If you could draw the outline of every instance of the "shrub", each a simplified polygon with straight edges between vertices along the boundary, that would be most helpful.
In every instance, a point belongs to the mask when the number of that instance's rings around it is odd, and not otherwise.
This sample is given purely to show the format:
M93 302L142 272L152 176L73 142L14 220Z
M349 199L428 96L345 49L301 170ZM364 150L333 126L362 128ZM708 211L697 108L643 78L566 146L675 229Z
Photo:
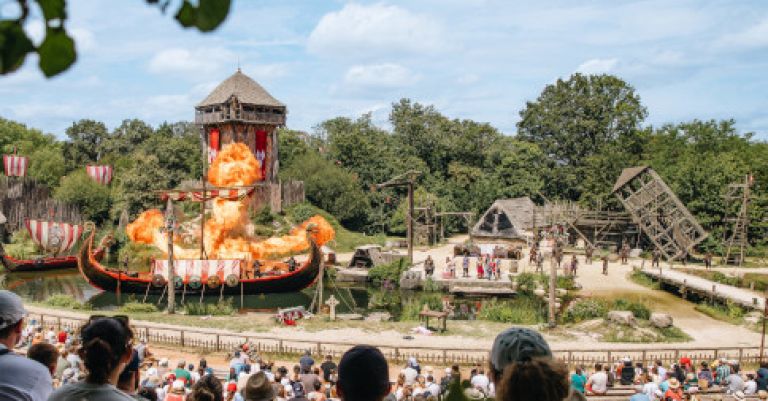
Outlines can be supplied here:
M503 301L494 299L484 303L478 314L478 319L496 322L531 325L543 321L543 317L541 313L542 308L541 304L534 299L527 297L521 297L511 301Z
M532 273L521 273L516 278L518 285L518 290L522 293L532 293L536 286L537 281L538 283L538 278L536 274Z
M127 302L120 307L120 312L131 313L152 313L158 311L157 306L151 303L144 303L133 301Z
M660 289L660 285L644 273L640 271L633 271L630 275L630 280L638 284L646 287L652 289L656 289L656 290Z
M565 314L565 321L576 323L586 320L606 317L608 310L608 304L605 300L596 298L584 298L572 303Z
M402 311L400 318L401 321L414 321L419 320L419 313L423 309L423 305L427 304L430 310L437 311L443 311L442 298L440 294L427 294L423 293L418 296L407 300L403 302Z
M187 303L184 307L186 315L192 315L205 316L209 315L218 316L232 315L235 311L233 304L231 299L225 299L214 304L212 303L197 303L193 302Z
M84 303L77 300L70 295L60 294L56 294L47 298L43 303L48 306L60 308L75 309L90 309L90 305Z
M616 299L613 303L612 308L616 310L622 310L631 311L635 317L639 319L648 320L651 314L651 310L644 303L640 301L635 301L624 299Z
M399 286L399 280L401 275L408 267L404 259L401 258L396 261L386 264L375 266L370 269L368 277L374 285L378 286L385 280L389 280Z
M427 277L424 282L423 287L424 291L429 292L435 292L440 291L440 287L431 277Z

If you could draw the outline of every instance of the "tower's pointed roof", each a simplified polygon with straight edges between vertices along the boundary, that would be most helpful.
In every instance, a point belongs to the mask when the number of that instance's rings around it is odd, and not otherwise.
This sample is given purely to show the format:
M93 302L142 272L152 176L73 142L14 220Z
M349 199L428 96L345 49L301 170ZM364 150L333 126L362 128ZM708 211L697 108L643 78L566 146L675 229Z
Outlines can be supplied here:
M239 68L236 72L217 86L206 98L197 105L197 107L203 107L218 104L226 103L232 95L235 95L240 103L276 107L286 107L283 103L277 100L255 81L241 72Z

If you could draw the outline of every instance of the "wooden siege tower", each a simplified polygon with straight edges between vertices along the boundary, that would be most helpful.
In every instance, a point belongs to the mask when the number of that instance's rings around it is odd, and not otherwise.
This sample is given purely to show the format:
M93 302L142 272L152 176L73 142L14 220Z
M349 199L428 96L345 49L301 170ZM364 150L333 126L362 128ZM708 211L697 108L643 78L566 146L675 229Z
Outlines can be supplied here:
M285 126L287 111L286 105L276 99L261 86L238 68L236 72L217 86L210 94L195 107L195 122L200 128L204 149L205 169L213 161L223 146L233 142L245 143L261 165L263 179L254 192L254 206L270 205L273 211L281 211L283 206L304 200L303 183L298 182L287 183L285 188L279 180L278 128Z
M648 166L641 166L624 169L613 188L613 193L623 205L633 220L666 259L676 259L685 257L694 247L705 239L708 234L656 172Z

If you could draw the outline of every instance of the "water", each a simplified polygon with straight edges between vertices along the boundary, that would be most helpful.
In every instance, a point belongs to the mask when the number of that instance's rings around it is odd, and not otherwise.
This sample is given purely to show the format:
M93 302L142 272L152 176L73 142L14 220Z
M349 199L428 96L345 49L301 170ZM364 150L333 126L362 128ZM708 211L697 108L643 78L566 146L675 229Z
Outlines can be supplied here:
M90 303L96 309L115 309L119 304L115 293L105 292L91 286L80 274L77 270L63 270L38 273L0 273L0 288L8 289L18 294L23 298L31 301L42 302L51 296L61 294L70 296L78 301ZM302 306L308 309L311 303L315 287L298 292L255 295L244 295L243 300L243 307L240 308L240 296L224 296L231 299L233 304L243 312L251 311L268 312L273 312L280 308ZM342 302L336 307L339 313L359 312L367 309L369 301L369 291L365 288L326 288L324 298L332 294ZM122 294L122 301L135 300L141 301L144 295L132 295ZM208 294L203 301L207 303L216 303L219 299L218 294ZM160 296L150 295L146 301L157 304ZM199 302L199 295L193 295L185 300ZM177 293L177 302L181 301L181 295Z

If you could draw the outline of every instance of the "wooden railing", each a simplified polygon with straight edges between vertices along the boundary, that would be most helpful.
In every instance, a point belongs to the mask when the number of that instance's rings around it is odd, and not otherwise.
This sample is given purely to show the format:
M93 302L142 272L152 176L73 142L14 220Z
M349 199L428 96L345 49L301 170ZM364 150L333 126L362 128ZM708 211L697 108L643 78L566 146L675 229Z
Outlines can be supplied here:
M280 339L273 336L253 334L241 334L216 330L152 326L141 323L131 323L137 336L155 344L173 345L210 351L231 351L245 342L251 342L259 353L282 354L302 354L308 350L317 355L331 355L338 359L346 350L359 343L315 340ZM555 357L571 367L583 365L589 367L597 363L615 363L627 356L636 362L643 362L645 366L657 360L661 361L667 366L685 356L695 361L711 361L722 357L739 361L742 365L759 363L759 347L671 347L666 348L652 349L592 349L554 350ZM417 346L394 346L370 344L376 345L390 361L404 362L410 357L415 357L423 364L461 365L478 364L487 364L489 349L472 348L448 349L441 347ZM38 318L41 325L76 330L85 322L85 318L36 313L31 313L30 318Z
M286 118L285 114L279 114L268 112L247 111L243 110L235 113L231 113L228 111L218 111L204 112L198 111L195 116L195 124L201 124L216 123L228 120L239 120L249 122L262 123L280 125L285 124Z

